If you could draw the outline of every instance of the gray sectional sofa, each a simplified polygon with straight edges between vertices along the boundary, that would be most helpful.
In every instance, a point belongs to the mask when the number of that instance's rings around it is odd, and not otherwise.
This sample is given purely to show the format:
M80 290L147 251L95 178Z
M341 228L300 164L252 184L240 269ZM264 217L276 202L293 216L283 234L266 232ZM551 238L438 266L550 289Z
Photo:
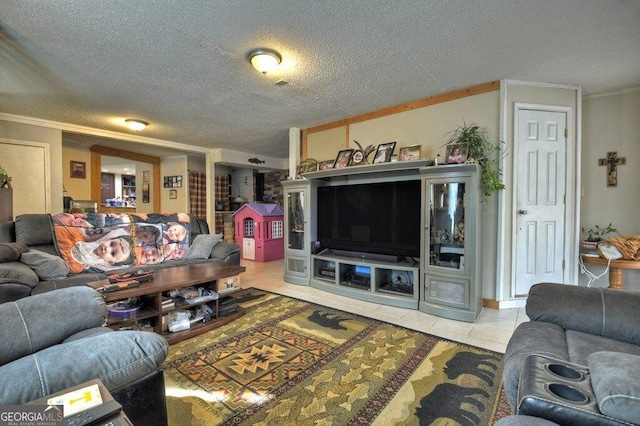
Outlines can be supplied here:
M99 378L120 405L134 425L167 425L165 388L161 366L168 353L168 344L160 334L144 331L116 331L104 326L107 316L107 307L102 297L97 291L85 286L78 286L52 291L0 305L0 405L22 404L94 379Z
M628 425L640 424L640 292L602 288L591 288L542 282L531 287L526 303L526 312L530 320L518 326L507 345L504 362L504 389L512 409L519 414L532 414L561 424ZM500 425L550 424L523 416L515 416L504 420ZM570 370L581 372L575 375Z
M61 279L51 279L39 273L37 265L32 264L28 265L18 260L6 262L0 262L0 303L12 301L25 297L67 287L82 286L89 282L106 278L107 274L95 272L85 272L69 275ZM16 217L15 221L0 223L0 243L23 243L29 250L33 250L59 256L54 241L51 217L47 214L24 214ZM209 259L185 259L166 261L158 264L145 266L145 270L153 270L181 265L214 261L237 265L240 263L240 248L237 244L221 241L214 246ZM205 221L190 215L191 235L192 242L198 234L209 234L209 227ZM122 273L137 271L141 267L134 267L117 271Z

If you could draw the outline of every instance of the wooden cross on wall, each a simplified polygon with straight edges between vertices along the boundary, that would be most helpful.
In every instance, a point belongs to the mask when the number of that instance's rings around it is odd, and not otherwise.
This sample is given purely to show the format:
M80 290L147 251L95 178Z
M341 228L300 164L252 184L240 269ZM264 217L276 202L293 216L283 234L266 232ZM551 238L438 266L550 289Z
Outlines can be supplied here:
M617 187L617 165L625 165L626 161L626 157L618 157L616 152L607 152L607 158L603 159L599 159L599 166L607 166L607 187Z

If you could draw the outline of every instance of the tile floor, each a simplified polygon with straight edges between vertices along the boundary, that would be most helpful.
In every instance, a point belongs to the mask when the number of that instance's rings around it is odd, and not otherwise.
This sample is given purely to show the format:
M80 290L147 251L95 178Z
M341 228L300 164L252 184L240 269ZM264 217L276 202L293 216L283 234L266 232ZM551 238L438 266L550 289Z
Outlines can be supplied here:
M416 310L392 307L348 298L309 287L286 283L283 279L284 267L284 260L263 263L242 260L240 264L248 269L241 276L241 287L246 288L253 287L331 307L360 315L377 319L441 337L503 353L510 337L517 325L528 320L523 308L515 309L497 309L484 308L475 323L469 323L442 318Z

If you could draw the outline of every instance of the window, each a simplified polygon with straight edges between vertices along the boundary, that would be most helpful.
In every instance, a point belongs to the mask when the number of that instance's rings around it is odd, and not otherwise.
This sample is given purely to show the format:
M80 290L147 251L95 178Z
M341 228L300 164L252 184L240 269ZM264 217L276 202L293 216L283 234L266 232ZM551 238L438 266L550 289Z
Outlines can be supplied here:
M272 224L272 238L283 238L283 221L273 221Z
M248 218L244 220L244 237L253 237L254 235L254 220L250 218Z

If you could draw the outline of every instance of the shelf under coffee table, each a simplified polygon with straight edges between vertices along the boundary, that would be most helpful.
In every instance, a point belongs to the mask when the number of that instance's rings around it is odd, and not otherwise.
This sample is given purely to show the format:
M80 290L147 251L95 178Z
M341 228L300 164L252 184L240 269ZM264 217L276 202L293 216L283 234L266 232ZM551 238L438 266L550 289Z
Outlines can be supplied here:
M141 320L149 319L153 327L153 331L162 335L172 344L193 337L237 319L245 314L245 309L239 306L234 312L220 317L216 299L216 314L214 318L206 322L193 323L188 330L170 332L162 330L162 317L172 311L183 309L184 305L162 310L162 293L185 287L205 286L217 292L219 280L238 275L247 269L243 266L209 262L196 264L170 267L153 272L153 280L142 283L137 287L102 294L105 302L110 303L137 297L146 298L146 306L134 315L124 318L108 318L108 325L114 328L123 327ZM107 279L89 282L88 286L97 289L110 283ZM189 305L193 307L198 305Z

